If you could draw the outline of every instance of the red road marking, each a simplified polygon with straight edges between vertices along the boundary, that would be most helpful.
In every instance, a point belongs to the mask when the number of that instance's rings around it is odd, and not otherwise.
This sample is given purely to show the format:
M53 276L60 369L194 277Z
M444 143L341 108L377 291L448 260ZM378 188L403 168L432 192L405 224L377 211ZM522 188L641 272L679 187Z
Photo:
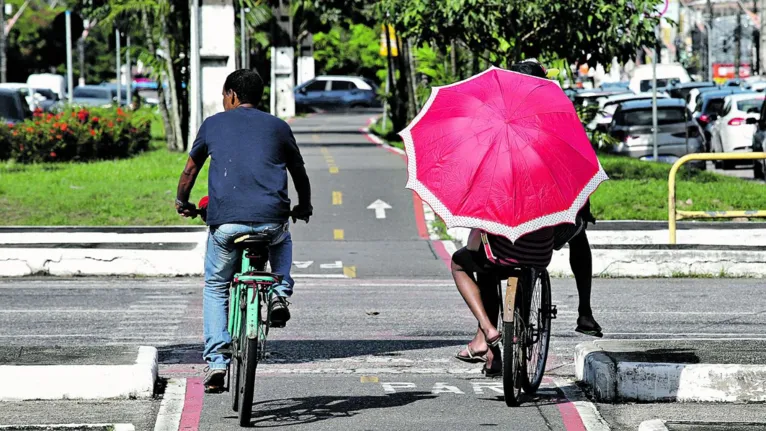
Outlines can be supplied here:
M426 223L424 214L423 205L421 198L413 191L412 193L413 197L413 201L416 223L418 231L420 238L425 239L430 239Z
M563 402L558 403L557 406L560 412L564 426L567 431L587 431L579 414L574 404L567 400Z
M201 378L191 378L187 380L186 394L181 418L179 427L179 431L198 431L199 425L204 399L204 390Z

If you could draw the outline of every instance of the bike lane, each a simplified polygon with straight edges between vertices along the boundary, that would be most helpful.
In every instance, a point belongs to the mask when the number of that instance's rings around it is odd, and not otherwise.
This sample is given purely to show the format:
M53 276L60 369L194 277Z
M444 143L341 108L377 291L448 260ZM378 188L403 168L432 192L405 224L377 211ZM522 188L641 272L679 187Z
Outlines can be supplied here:
M270 356L257 368L254 425L295 429L413 429L426 430L461 429L480 425L529 430L584 430L576 409L550 379L544 383L539 396L529 400L523 407L511 410L503 402L501 380L484 378L480 373L481 364L465 364L451 358L470 337L476 324L451 282L447 266L449 255L441 241L429 240L420 199L406 188L406 166L402 154L383 148L359 131L368 124L369 115L320 115L297 119L291 123L312 183L312 200L315 215L309 224L293 224L295 292L292 301L293 318L285 330L272 331L266 349ZM237 428L229 394L201 394L198 379L186 385L191 408L185 408L181 429L221 430Z

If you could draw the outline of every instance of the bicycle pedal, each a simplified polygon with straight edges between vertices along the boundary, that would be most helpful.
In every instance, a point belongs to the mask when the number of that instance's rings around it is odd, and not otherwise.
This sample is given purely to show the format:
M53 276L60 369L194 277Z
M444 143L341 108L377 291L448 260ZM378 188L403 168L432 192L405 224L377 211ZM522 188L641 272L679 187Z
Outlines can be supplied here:
M556 319L557 317L557 306L555 305L551 305L549 310L548 313L549 317L552 319Z

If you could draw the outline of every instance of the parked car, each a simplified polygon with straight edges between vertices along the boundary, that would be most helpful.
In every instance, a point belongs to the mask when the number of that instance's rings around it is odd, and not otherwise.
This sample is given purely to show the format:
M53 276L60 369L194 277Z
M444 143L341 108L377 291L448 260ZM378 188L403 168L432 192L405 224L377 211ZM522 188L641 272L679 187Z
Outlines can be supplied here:
M20 91L13 89L0 89L0 117L5 122L9 124L13 124L24 121L26 119L31 117L32 113L27 103L25 98Z
M370 107L377 107L381 105L377 95L377 89L372 81L356 76L319 76L298 86L295 90L295 98L296 108L303 109L311 109L315 108L328 110L335 109Z
M707 146L706 151L710 152L710 145L712 137L712 128L715 122L721 114L723 110L725 97L732 94L745 93L749 92L738 87L725 87L712 91L701 93L696 106L693 112L693 116L702 128Z
M713 88L717 87L717 84L713 82L697 82L679 83L668 88L668 93L671 98L675 98L687 100L688 96L694 89L707 88Z
M109 88L111 92L114 103L117 103L117 87L116 83L107 82L103 82L99 85L102 87ZM128 89L124 84L120 89L120 104L125 106L125 102L127 95ZM132 88L129 103L132 104L136 102L136 100L140 100L137 88Z
M685 68L679 64L656 64L656 70L657 88L663 87L691 82L691 78ZM646 92L652 90L653 68L651 64L637 66L633 71L629 86L634 93Z
M591 122L587 126L589 130L598 130L604 132L606 132L611 124L613 115L620 104L626 102L636 100L651 100L653 96L651 93L641 93L639 94L628 93L624 94L618 94L599 99L599 111ZM658 93L658 99L667 98L667 95Z
M752 138L752 152L763 152L766 147L765 143L766 139L766 100L761 106L759 118L756 122L756 128ZM754 178L763 180L766 179L766 160L758 159L753 161Z
M112 95L112 91L107 87L91 85L87 85L83 86L74 87L72 104L93 107L111 107L114 103L114 99Z
M62 75L46 73L40 74L31 74L27 79L27 84L34 88L39 88L51 90L57 95L59 100L64 100L67 96L67 87L65 78Z
M725 97L723 110L721 114L716 120L712 129L711 152L717 153L748 152L752 151L752 141L756 123L758 119L765 96L757 93L749 92L729 95ZM745 162L733 160L731 161L715 161L716 165L730 170L737 164Z
M573 103L577 107L586 107L592 104L597 103L601 100L611 96L622 94L633 94L632 90L625 88L613 88L615 89L603 90L582 90L575 95Z
M673 163L686 154L696 153L704 151L704 139L698 124L694 121L683 100L679 99L659 99L657 103L657 114L658 126L657 137L659 161ZM612 152L644 160L649 160L653 159L652 100L640 100L621 103L615 112L609 132L619 143L613 147ZM706 165L704 161L696 161L688 163L700 169L705 169Z

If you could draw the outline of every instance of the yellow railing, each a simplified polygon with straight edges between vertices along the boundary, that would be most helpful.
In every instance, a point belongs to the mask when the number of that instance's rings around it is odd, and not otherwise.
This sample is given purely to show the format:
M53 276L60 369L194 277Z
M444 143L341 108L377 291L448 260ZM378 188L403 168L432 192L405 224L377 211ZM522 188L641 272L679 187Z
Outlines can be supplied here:
M748 217L766 217L766 210L728 211L680 211L676 210L676 184L675 177L680 167L685 163L694 160L743 160L766 159L766 152L754 152L752 153L699 153L685 155L675 162L670 171L668 185L669 224L670 244L676 244L676 221L682 219L725 218Z

